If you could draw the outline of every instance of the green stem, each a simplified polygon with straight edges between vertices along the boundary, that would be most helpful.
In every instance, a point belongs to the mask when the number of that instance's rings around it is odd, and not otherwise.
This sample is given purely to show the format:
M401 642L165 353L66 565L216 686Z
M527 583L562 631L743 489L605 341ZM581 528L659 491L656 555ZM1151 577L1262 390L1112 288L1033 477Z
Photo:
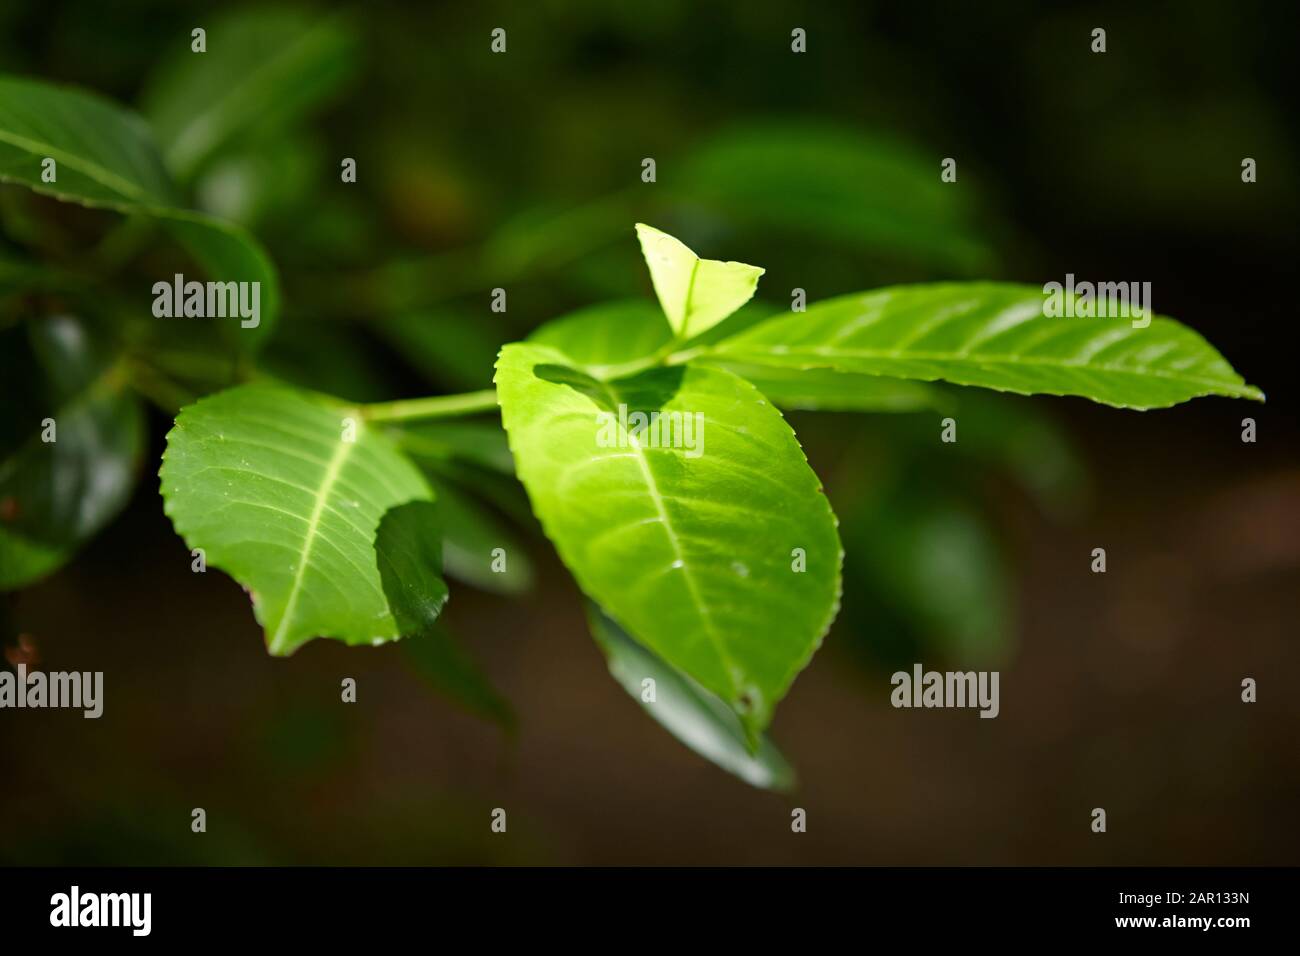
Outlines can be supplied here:
M670 366L684 364L695 358L706 355L710 352L710 347L705 345L699 345L679 350L673 350L663 358L663 363Z
M359 412L367 421L404 421L438 419L495 411L499 406L495 389L443 396L436 396L362 405ZM645 359L604 370L617 369L616 377L667 364L671 365L683 363L708 351L707 347L699 346L678 350L679 341L673 340Z
M445 418L497 410L498 404L495 389L488 389L480 391L446 396L438 396L363 405L360 413L369 421L395 421Z

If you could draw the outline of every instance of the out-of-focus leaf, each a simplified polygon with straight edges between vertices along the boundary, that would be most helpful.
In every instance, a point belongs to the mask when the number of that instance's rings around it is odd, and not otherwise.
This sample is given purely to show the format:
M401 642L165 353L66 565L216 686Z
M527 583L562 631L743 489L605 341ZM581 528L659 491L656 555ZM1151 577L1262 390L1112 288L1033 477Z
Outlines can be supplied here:
M498 692L489 679L449 632L445 623L438 622L415 636L400 643L400 651L411 670L437 692L472 714L494 722L512 732L518 723L515 712L507 700Z
M423 468L473 494L474 498L491 505L492 509L516 524L530 526L536 522L525 490L514 473L506 474L468 463L461 459L423 455L411 448L403 448L408 457L418 461Z
M190 548L204 548L209 565L226 570L251 592L255 615L266 631L268 651L285 656L315 637L335 637L349 644L377 644L404 636L383 593L376 563L375 534L383 515L394 506L433 497L425 480L377 428L367 426L358 412L315 395L279 386L252 384L219 392L183 409L168 436L161 474L165 510Z
M241 318L211 319L218 322L228 338L248 348L257 347L267 340L278 319L280 302L278 276L271 261L261 246L241 227L195 213L165 213L169 230L214 281L257 283L259 300L257 324L245 327Z
M503 275L518 279L569 267L594 251L624 235L629 215L631 193L625 191L601 197L577 206L568 205L529 209L504 222L497 228L483 250L483 277Z
M756 752L751 753L744 729L734 712L716 696L636 642L595 606L588 604L588 617L592 635L607 659L611 675L657 722L691 750L752 786L781 791L793 789L795 782L794 770L766 735L762 736ZM649 686L653 686L654 700L647 700Z
M483 467L502 474L514 475L514 467L505 433L498 424L483 424L459 422L429 422L402 426L394 432L395 439L403 450L415 460L461 461Z
M220 218L253 228L268 220L302 210L310 203L315 208L318 185L324 171L323 162L327 153L322 144L301 136L276 138L238 152L230 151L213 161L195 183L195 201L201 209ZM293 224L296 230L303 226L295 217Z
M300 320L296 317L279 325L276 335L258 359L258 368L282 381L305 389L319 391L357 402L375 402L391 397L391 382L386 374L380 347L367 340L356 327L341 323L324 324L312 321L309 317Z
M741 227L774 229L918 260L970 276L991 267L992 255L974 227L968 186L942 183L938 158L885 136L806 122L772 122L727 130L689 159L674 189L682 199L716 210Z
M510 334L484 317L472 317L448 308L433 312L403 312L377 323L376 330L390 344L400 357L432 383L458 389L484 388L490 383L490 369L502 344Z
M446 481L430 478L442 513L443 531L443 562L448 576L486 591L504 594L517 594L529 590L533 581L533 569L526 552L504 525L470 498L456 490ZM493 571L494 564L505 568L500 571ZM501 549L501 559L498 563L496 549Z
M647 646L721 698L738 714L754 746L782 696L817 648L838 606L841 550L831 509L789 426L753 386L724 371L694 366L658 369L606 383L567 366L563 352L530 342L504 347L497 365L496 387L516 467L544 529L583 590ZM703 441L653 441L629 421L632 413L687 416Z
M178 195L168 176L145 124L136 116L91 93L74 90L24 78L0 75L0 176L4 181L19 183L60 200L131 212L139 206L176 207ZM47 182L45 159L53 159L54 182Z
M496 722L511 730L515 717L508 703L497 693L483 673L451 637L439 617L448 597L448 588L441 575L447 503L439 502L415 501L389 509L380 521L375 538L375 554L384 593L402 636L401 653L413 671L442 694L471 713Z
M1042 407L1023 399L970 388L957 388L946 391L944 410L957 421L958 441L942 447L945 456L959 455L977 464L996 469L1010 476L1032 496L1041 508L1057 516L1069 514L1082 502L1087 490L1087 471L1078 451L1067 434ZM924 437L912 430L913 439L924 443L931 452L935 450L933 424L926 428Z
M705 332L733 313L752 298L764 269L744 263L703 259L676 238L650 226L638 222L636 230L658 299L670 326L677 338L685 340Z
M854 598L847 616L858 621L868 640L884 642L879 630L891 620L907 630L919 653L936 652L955 662L996 661L1014 635L1011 608L1012 578L998 543L981 512L954 495L932 487L916 488L899 484L888 494L845 516L842 530L847 554L846 571ZM881 620L877 608L889 612Z
M25 292L59 290L65 291L73 290L87 283L86 277L65 270L49 263L15 255L4 249L0 249L0 304L12 296Z
M279 309L278 280L273 266L260 245L241 227L180 207L175 188L169 180L147 128L138 117L94 95L20 78L0 76L0 182L13 182L62 201L159 219L214 281L258 282L260 299L259 325L241 329L239 317L211 320L225 323L233 339L250 347L262 342L273 325ZM45 182L46 159L54 160L55 182ZM173 276L158 276L170 282Z
M971 385L1024 394L1076 395L1114 406L1141 409L1165 407L1199 396L1216 395L1263 400L1263 393L1246 383L1200 335L1168 318L1149 318L1147 327L1135 327L1129 319L1048 317L1044 313L1044 293L1037 287L1000 283L951 283L898 287L840 297L810 306L806 313L771 319L717 345L712 353L731 361L795 368L830 368L838 371Z
M124 506L137 479L144 446L143 412L136 398L127 391L119 368L92 339L84 324L62 315L30 324L29 343L20 342L27 330L18 326L0 336L0 377L4 380L7 408L0 431L0 588L9 589L27 585L62 566L82 543L102 529ZM43 420L54 420L53 441L42 441Z
M345 22L336 16L303 10L254 7L230 12L207 27L206 53L191 52L188 37L158 69L143 97L144 109L163 147L168 167L182 180L186 180L226 146L293 125L337 90L351 73L355 62L353 35Z

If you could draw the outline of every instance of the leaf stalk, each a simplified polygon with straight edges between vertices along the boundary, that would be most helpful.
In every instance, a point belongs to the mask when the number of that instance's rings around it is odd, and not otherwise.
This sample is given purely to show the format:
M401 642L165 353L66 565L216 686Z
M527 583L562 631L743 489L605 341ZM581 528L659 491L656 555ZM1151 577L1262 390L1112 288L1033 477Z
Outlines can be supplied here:
M498 406L495 388L478 391L444 396L436 396L363 405L360 410L363 417L370 421L405 421L454 417L497 410Z

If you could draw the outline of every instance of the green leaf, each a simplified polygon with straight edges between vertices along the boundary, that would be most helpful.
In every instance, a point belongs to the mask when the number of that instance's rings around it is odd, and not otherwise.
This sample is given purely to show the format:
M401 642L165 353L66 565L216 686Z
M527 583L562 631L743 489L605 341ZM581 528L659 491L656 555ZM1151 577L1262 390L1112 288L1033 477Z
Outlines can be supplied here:
M751 753L745 731L735 714L719 698L636 642L592 604L587 612L592 635L607 659L611 676L665 729L694 752L749 784L759 788L786 791L793 789L796 780L793 768L765 735L761 739L756 753ZM655 699L650 703L644 696L646 679L654 681Z
M497 316L479 316L444 308L430 312L399 312L377 322L374 329L401 359L432 383L463 390L485 388L490 382L489 371L501 346L512 336L496 322Z
M257 370L278 381L306 390L319 390L350 402L378 402L392 397L392 372L359 325L344 323L323 323L310 316L297 313L278 325L274 337L257 357Z
M390 509L383 515L375 536L375 551L384 594L401 634L408 638L400 643L403 655L412 670L442 694L470 712L512 729L514 722L513 711L464 651L454 642L439 618L449 595L447 586L438 570L441 566L446 503L440 497L437 503L417 500Z
M938 451L933 438L933 423L927 423L924 429L913 429L910 437L916 449L923 449L931 461L940 456L951 462L953 452L967 460L972 478L978 468L1005 473L1034 498L1039 507L1055 517L1062 518L1076 512L1087 496L1088 474L1080 455L1063 426L1055 421L1048 407L1009 396L962 387L943 397L953 399L951 415L959 421L959 441Z
M658 299L676 337L685 340L706 331L742 306L753 296L764 269L742 263L702 259L677 239L652 227L638 223L636 229Z
M828 368L843 372L951 382L1024 394L1078 395L1112 406L1142 409L1165 407L1196 397L1212 394L1263 400L1263 393L1246 383L1201 336L1172 320L1156 317L1144 328L1135 328L1129 319L1045 317L1043 291L1037 287L996 283L903 286L841 297L810 306L805 313L772 319L717 345L713 354L726 360L791 368Z
M180 207L175 188L169 180L148 129L138 117L94 95L19 78L0 76L0 182L17 183L59 200L128 214L142 214L161 221L213 280L260 283L260 325L240 330L237 319L225 320L238 340L251 345L261 341L274 322L279 306L278 282L274 268L259 244L241 227ZM54 159L55 182L44 182L45 159Z
M401 642L399 648L410 669L436 691L471 714L491 721L511 732L516 728L517 719L513 708L449 632L445 624L439 622L412 638Z
M29 343L20 343L24 328L9 329L0 340L0 370L12 402L0 429L0 589L12 589L33 583L63 565L80 545L100 530L124 508L138 476L145 440L143 409L126 387L120 369L98 347L83 324L64 315L31 324ZM43 420L54 419L53 441L42 441Z
M570 364L599 379L617 378L644 369L673 342L673 333L661 309L641 298L603 303L585 308L543 324L528 337L529 342L549 346L565 354ZM711 345L772 317L774 310L771 306L751 301L692 341L692 346ZM780 370L766 370L770 378L788 374Z
M942 404L942 398L933 387L917 382L838 372L826 369L796 369L740 363L720 363L721 367L751 382L770 400L780 408L792 410L882 412L906 412L935 407Z
M700 367L659 368L612 382L601 382L565 365L563 352L530 343L506 345L497 364L497 393L518 472L545 531L584 591L642 643L717 695L740 716L752 744L799 671L806 665L834 617L839 595L841 551L832 511L789 426L752 385L722 370ZM678 413L677 426L690 422L695 430L689 442L679 429L676 442L658 441L627 423L632 413ZM793 571L796 548L806 556L806 573Z
M321 212L319 197L327 175L332 179L338 175L331 155L322 142L309 135L283 133L277 136L262 137L251 143L241 141L240 148L227 150L213 160L195 180L193 190L195 204L199 209L224 220L238 223L258 233L290 234L296 238L311 229L310 217ZM304 246L292 250L300 261L310 261L312 254Z
M417 461L462 461L502 474L514 476L514 467L505 434L500 425L457 422L424 422L403 425L393 433L396 441L405 452Z
M143 96L144 110L161 142L168 166L184 181L225 147L292 126L340 87L352 71L356 59L352 32L341 18L298 9L239 9L215 21L207 28L206 53L192 53L187 36L157 71Z
M16 254L11 249L0 249L0 306L24 293L35 291L40 292L60 291L66 293L80 290L89 282L85 275L67 270L48 262ZM17 238L9 228L4 228L5 236L10 239ZM4 223L0 221L0 227L7 227Z
M316 636L337 638L349 644L377 644L404 636L387 602L376 563L375 536L382 517L392 507L433 496L424 479L376 428L368 427L357 411L310 394L278 386L255 384L222 391L183 409L169 434L161 474L165 510L191 549L204 548L208 565L224 569L251 592L255 615L265 630L269 652L285 656ZM349 421L355 425L354 441L348 441Z
M373 546L382 587L391 613L402 637L426 633L433 626L449 597L449 590L440 573L442 565L443 524L439 505L431 501L418 499L389 508L382 516L375 532Z
M544 324L527 338L529 342L550 346L564 353L571 363L598 379L615 378L644 367L647 361L672 341L672 333L661 311L643 300L629 300L596 305ZM720 363L724 368L754 383L769 399L782 408L833 411L907 411L934 406L939 400L933 389L923 384L821 370L796 370L739 363ZM735 333L771 316L771 308L750 303L696 341L702 343L727 330L737 319ZM756 314L743 315L752 307Z
M553 348L563 353L571 365L581 368L594 377L602 379L614 377L642 363L673 340L673 333L662 312L646 300L624 300L595 305L546 323L532 333L527 341Z
M515 595L529 590L533 582L533 569L526 552L502 523L472 499L456 490L445 481L431 478L430 482L434 489L441 509L444 530L442 559L448 576L488 592ZM493 571L496 549L504 551L504 571Z
M179 200L145 124L138 117L93 94L10 76L0 76L0 179L20 183L59 200L130 212L141 206L173 207ZM55 182L44 182L44 159L54 159Z
M279 281L274 266L261 245L241 227L197 213L176 210L166 211L151 209L144 212L164 219L171 234L178 240L212 280L223 282L257 282L259 291L259 313L256 326L243 327L243 320L238 318L205 320L219 322L228 339L235 341L247 348L255 348L267 339L278 318L280 305Z
M1002 657L1014 637L1012 576L998 540L980 510L963 501L959 493L930 487L900 486L844 519L843 532L853 595L873 597L860 615L853 608L846 617L863 619L859 627L864 640L880 644L892 618L901 621L920 644L902 654L910 661L919 653L934 653L964 664L995 661Z
M725 216L728 223L742 231L811 240L841 251L846 247L951 269L963 275L975 275L992 267L994 259L982 231L975 226L977 210L971 207L971 174L963 168L960 185L941 182L938 153L917 148L886 135L806 121L774 121L729 128L687 160L674 190L685 200Z

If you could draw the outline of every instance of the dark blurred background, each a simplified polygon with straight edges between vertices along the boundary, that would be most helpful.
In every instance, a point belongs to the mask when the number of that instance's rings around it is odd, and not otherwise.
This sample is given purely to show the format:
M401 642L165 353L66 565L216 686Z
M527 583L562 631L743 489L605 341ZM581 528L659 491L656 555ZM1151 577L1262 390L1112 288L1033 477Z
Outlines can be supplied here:
M1300 704L1293 694L1300 587L1300 492L1291 296L1297 214L1292 5L1247 3L1087 4L486 3L302 8L74 2L3 5L0 68L94 89L165 125L196 25L257 51L338 10L321 69L295 87L308 105L267 101L264 119L179 174L196 205L250 225L280 267L286 311L264 361L283 377L360 400L486 387L497 347L576 307L651 292L630 225L639 218L676 233L704 255L765 265L759 296L778 309L797 285L813 300L888 283L951 278L1150 280L1156 308L1202 332L1269 401L1263 406L1212 398L1141 414L1070 399L969 396L957 450L938 445L938 414L790 416L841 518L847 554L844 608L826 643L779 710L771 734L800 772L801 789L784 797L747 788L665 735L611 679L586 627L580 594L526 514L519 536L536 572L526 595L506 598L456 584L445 620L516 712L514 733L455 706L394 646L366 650L317 640L287 661L268 657L241 588L221 573L190 574L188 552L162 513L155 474L169 415L152 411L150 452L129 508L58 574L3 599L6 649L48 668L106 671L106 714L5 711L0 720L0 860L12 863L1148 863L1297 863ZM1001 715L891 709L889 673L918 659L928 666L1001 669ZM483 503L503 523L518 513L517 488ZM357 158L357 184L339 184L338 160ZM789 807L808 809L808 833L790 833ZM342 677L358 679L358 704L338 702ZM509 312L488 311L493 286L509 289ZM508 835L489 832L492 807L509 811ZM958 160L958 183L938 183L942 158ZM1089 832L1091 808L1107 808L1108 833ZM208 833L190 833L190 808L207 809ZM1092 548L1107 548L1108 573L1089 573ZM1240 702L1242 678L1259 681L1259 703ZM489 52L492 28L507 29L507 53ZM1242 417L1257 419L1258 443L1240 441ZM1090 53L1092 28L1107 29L1107 53ZM1258 183L1241 183L1242 158L1258 161ZM807 30L807 54L790 52L793 28ZM656 159L657 182L641 182L642 158Z

